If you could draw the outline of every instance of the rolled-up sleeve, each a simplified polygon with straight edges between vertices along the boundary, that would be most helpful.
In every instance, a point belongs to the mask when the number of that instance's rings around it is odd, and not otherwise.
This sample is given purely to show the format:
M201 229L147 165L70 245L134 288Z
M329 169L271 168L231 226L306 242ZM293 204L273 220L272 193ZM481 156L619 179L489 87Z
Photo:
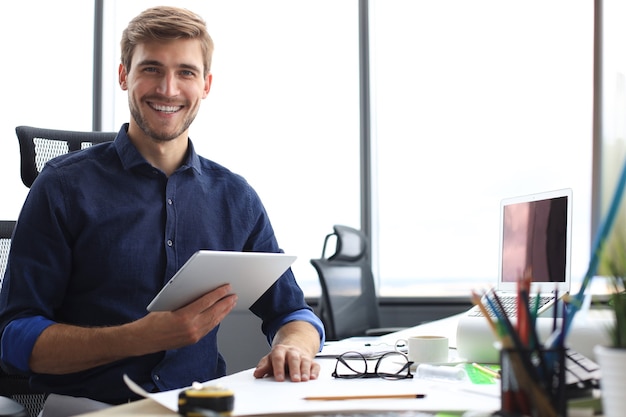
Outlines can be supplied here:
M320 335L320 345L319 350L320 352L325 342L325 334L324 327L320 319L309 309L300 309L286 315L280 319L275 321L269 326L267 336L269 342L271 343L276 334L281 327L286 324L293 321L304 321L313 325Z
M0 345L0 356L2 363L13 371L18 371L21 373L30 373L29 362L33 347L37 339L42 332L54 322L41 316L22 318L11 321L5 328L2 335Z

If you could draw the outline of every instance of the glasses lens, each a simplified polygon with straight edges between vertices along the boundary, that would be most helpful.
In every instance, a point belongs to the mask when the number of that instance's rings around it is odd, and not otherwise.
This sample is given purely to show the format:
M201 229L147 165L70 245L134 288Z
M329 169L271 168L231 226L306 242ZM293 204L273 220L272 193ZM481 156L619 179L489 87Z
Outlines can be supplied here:
M364 356L358 352L347 352L338 357L334 374L332 375L338 378L359 378L364 376L367 372L367 362Z
M413 377L410 373L410 363L408 360L407 356L399 352L389 352L381 356L376 367L375 372L379 377L387 379L400 379Z

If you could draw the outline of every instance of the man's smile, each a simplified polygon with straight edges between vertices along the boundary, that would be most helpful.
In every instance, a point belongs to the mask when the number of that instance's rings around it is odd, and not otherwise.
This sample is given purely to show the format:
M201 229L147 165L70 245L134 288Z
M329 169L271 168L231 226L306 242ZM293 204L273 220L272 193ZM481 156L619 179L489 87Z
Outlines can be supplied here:
M166 113L174 113L178 111L183 108L183 106L165 105L148 102L147 104L154 110Z

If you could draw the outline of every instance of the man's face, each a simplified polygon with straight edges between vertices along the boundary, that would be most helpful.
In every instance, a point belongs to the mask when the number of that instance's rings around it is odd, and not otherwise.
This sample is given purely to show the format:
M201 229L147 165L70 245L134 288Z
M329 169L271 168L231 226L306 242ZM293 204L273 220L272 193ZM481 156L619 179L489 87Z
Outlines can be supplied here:
M132 59L130 73L121 64L119 74L121 88L128 91L129 106L131 115L129 135L144 135L158 141L169 141L183 136L187 140L187 131L199 109L201 100L207 97L211 83L211 74L203 76L203 59L200 41L183 39L165 42L153 42L137 45Z

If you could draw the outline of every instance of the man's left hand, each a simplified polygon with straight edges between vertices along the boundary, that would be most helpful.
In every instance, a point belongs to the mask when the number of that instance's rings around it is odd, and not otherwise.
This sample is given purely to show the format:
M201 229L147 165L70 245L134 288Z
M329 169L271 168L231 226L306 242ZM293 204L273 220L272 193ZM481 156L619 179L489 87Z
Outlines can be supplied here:
M313 360L318 351L320 343L319 333L313 326L305 322L294 321L283 326L275 336L271 351L259 361L253 375L257 378L261 378L272 375L276 381L284 381L287 375L292 382L302 382L317 379L320 369L320 365Z

